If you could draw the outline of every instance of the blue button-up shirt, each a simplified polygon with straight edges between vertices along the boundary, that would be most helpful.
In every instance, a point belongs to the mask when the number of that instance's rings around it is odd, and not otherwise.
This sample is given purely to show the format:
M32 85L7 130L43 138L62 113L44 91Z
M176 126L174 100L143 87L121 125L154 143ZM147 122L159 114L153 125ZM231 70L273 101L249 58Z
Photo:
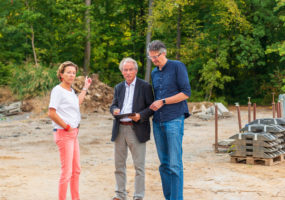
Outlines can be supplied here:
M168 60L166 64L163 67L161 72L157 66L151 73L153 89L154 89L155 99L156 100L162 99L173 96L181 92L190 97L191 93L191 89L190 85L187 71L186 67L182 62L174 60ZM163 122L172 120L181 116L181 115L185 115L185 119L190 116L186 100L177 103L173 104L167 104L163 106L158 110L154 114L153 120L156 122Z

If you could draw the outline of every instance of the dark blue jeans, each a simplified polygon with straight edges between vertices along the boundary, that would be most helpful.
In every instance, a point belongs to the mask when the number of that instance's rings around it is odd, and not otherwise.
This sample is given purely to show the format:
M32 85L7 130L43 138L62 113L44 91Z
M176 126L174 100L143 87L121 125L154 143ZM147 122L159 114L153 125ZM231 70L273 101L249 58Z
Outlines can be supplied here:
M182 143L184 132L184 115L180 117L170 121L158 123L153 121L153 129L156 146L159 159L161 163L159 169L162 183L163 191L166 200L183 200L183 173L182 150Z

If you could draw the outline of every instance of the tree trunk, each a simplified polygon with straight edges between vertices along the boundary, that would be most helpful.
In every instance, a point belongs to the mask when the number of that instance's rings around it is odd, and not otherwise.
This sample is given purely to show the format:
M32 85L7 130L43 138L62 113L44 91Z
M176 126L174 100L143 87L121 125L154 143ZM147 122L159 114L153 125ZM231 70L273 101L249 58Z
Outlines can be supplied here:
M139 49L138 50L139 54L137 59L141 62L142 66L139 71L138 73L142 75L144 75L146 70L146 64L147 60L145 58L145 46L141 45ZM144 1L138 1L140 2L139 15L138 24L143 24L145 20L146 15L145 14L145 8ZM143 29L140 27L139 26L138 30L140 38L147 37L145 36L146 34L145 29ZM136 44L138 43L133 43Z
M209 91L209 95L207 101L210 101L211 100L213 87L211 87Z
M153 0L149 0L149 7L148 22L147 20L148 25L146 39L146 57L147 55L147 46L151 41L152 24L152 19L153 15L152 17ZM145 81L150 82L151 68L151 60L147 58L147 62L145 76Z
M176 55L176 59L179 60L180 60L180 54L181 38L181 24L182 12L181 5L179 5L178 12L177 27L177 39L176 48L177 50Z
M85 0L85 4L87 7L87 9L85 13L85 25L87 33L86 38L85 50L84 61L84 75L86 76L88 73L90 65L91 50L90 33L90 10L91 0Z
M34 60L36 67L38 67L38 63L37 58L35 47L34 40L34 31L32 23L31 26L31 42L32 48L34 59ZM25 3L28 11L29 9L30 11L30 9L29 5L28 0L25 1Z
M37 68L38 66L37 55L36 54L34 42L34 34L33 25L31 25L32 37L31 39L32 47L34 58L35 64Z

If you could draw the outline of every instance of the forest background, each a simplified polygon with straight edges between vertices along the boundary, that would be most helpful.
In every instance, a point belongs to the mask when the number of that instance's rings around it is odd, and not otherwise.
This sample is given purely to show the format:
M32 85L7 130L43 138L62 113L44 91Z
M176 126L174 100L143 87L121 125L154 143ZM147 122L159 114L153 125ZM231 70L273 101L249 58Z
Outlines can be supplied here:
M250 96L255 103L261 105L270 104L272 100L272 91L276 94L285 93L285 0L116 0L0 0L0 87L9 87L20 99L24 99L46 94L53 87L57 84L56 71L60 63L69 60L75 62L80 68L79 74L86 75L97 72L101 81L112 86L123 80L118 65L122 58L131 57L138 61L139 67L138 76L150 82L150 72L154 67L147 58L146 46L151 40L160 39L167 45L167 58L180 60L187 66L192 92L191 101L218 101L231 104L235 102L246 104Z

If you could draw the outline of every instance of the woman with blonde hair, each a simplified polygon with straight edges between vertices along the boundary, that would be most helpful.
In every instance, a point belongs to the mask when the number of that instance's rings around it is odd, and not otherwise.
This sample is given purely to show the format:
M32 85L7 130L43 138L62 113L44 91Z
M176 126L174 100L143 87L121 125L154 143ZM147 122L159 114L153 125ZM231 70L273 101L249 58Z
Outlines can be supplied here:
M75 79L78 69L77 65L67 60L58 67L57 75L61 83L53 88L51 94L48 115L53 120L54 134L54 139L59 149L61 165L61 172L58 195L59 200L65 200L69 182L70 184L70 189L72 200L79 200L79 188L80 160L78 137L79 124L81 119L80 110L79 106L84 100L86 93L92 82L91 78L85 78L84 86L80 94L77 96L71 86Z

